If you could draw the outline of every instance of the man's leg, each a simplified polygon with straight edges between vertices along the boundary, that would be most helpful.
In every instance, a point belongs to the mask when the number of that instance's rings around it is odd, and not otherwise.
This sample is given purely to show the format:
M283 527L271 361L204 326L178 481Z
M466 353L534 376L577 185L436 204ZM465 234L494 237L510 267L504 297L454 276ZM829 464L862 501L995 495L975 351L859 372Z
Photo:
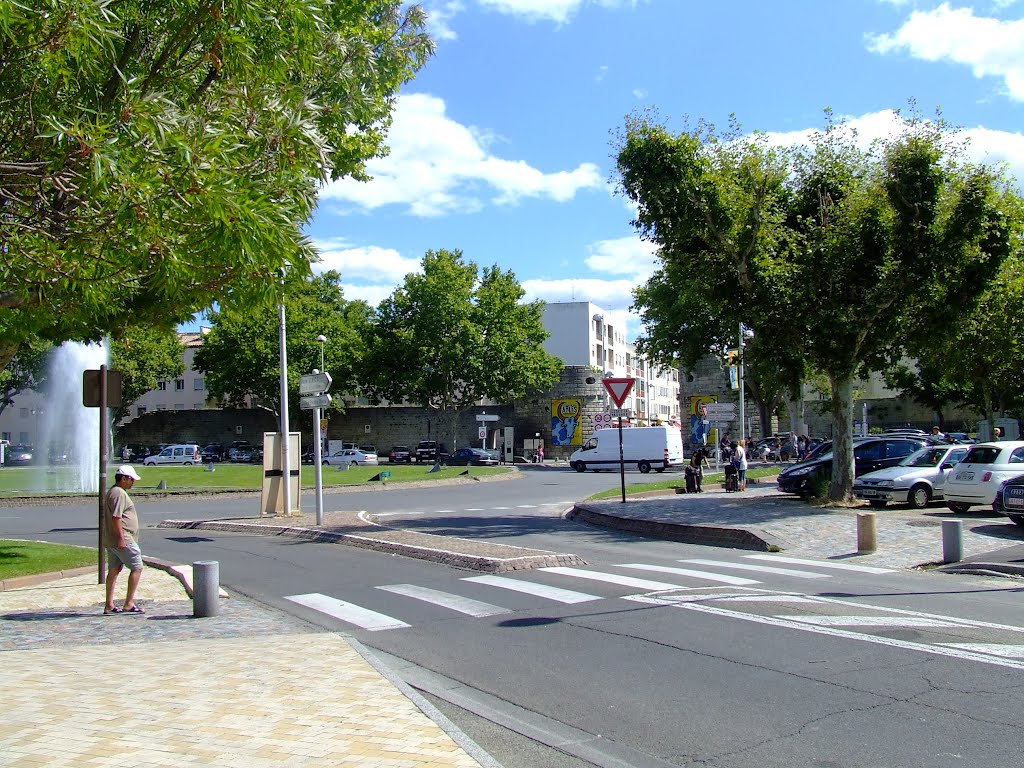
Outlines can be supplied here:
M108 562L107 572L105 582L105 610L111 610L114 608L113 601L114 593L117 579L123 567L120 562L114 563Z
M125 610L130 609L135 606L135 595L141 578L142 572L141 568L136 570L131 570L128 577L128 581L126 598L123 606Z

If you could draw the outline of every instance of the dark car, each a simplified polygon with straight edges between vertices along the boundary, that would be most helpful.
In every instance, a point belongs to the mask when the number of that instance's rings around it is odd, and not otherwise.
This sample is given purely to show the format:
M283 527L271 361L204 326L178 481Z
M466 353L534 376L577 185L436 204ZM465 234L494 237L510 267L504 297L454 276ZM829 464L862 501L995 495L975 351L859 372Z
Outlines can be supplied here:
M248 441L233 441L228 448L227 457L229 461L244 462L249 461L253 447Z
M437 462L444 458L446 454L445 445L431 440L419 441L415 453L415 462Z
M210 444L204 447L201 452L201 458L204 463L224 461L224 454L223 445L214 443L216 444Z
M896 465L911 454L930 444L924 437L906 436L883 436L854 439L854 449L855 477L871 472ZM780 491L806 496L814 495L816 488L831 480L833 454L830 447L813 458L802 461L783 470L778 477L778 487Z
M1024 528L1024 475L1019 475L1001 483L996 493L992 506L994 512L1008 517L1013 523Z
M408 446L392 446L388 454L389 463L411 463L412 459L412 455Z
M34 452L32 446L22 445L12 445L6 447L4 460L7 465L12 466L22 466L32 464L34 460Z
M456 450L444 459L442 463L449 466L493 466L499 463L497 458L493 452L477 448L465 447Z

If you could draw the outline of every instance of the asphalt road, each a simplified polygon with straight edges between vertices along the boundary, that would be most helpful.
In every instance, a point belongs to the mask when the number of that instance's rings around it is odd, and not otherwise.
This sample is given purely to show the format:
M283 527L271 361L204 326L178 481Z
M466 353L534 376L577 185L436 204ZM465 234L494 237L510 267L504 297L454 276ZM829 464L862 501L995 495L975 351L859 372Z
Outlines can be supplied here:
M142 532L146 554L178 562L218 559L224 585L330 629L349 633L384 656L411 684L425 692L508 768L600 766L710 766L730 768L1019 766L1024 745L1018 717L1024 703L1024 607L1017 582L925 573L842 570L829 563L790 563L775 556L644 540L569 523L556 516L561 504L591 491L576 485L610 477L544 470L513 481L447 488L331 495L341 504L359 496L359 509L400 512L399 520L448 511L462 533L580 554L588 560L586 568L508 573L499 581L442 565L338 546L264 537L157 529ZM0 509L0 535L91 543L95 507ZM252 498L211 503L163 501L139 504L144 526L167 517L217 516L234 507L251 510Z

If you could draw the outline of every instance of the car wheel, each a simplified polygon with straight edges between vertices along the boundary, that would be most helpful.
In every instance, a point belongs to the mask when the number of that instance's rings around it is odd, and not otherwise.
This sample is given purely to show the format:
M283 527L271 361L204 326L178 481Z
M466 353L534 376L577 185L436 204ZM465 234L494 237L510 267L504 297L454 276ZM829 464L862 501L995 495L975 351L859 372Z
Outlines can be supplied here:
M959 502L948 502L947 507L957 514L962 514L966 513L970 510L971 506L970 504Z
M193 464L194 463L190 461L186 461L185 463L184 461L184 466L192 466Z
M887 500L869 500L869 505L873 508L884 508L887 504Z
M1013 514L1008 516L1011 521L1015 524L1019 526L1024 527L1024 515L1017 514Z
M923 484L917 484L911 488L908 496L908 500L911 507L915 509L925 509L931 500L931 494L927 485Z
M646 461L642 461L637 464L638 470L643 474L649 473L651 469L651 464Z
M353 466L358 466L358 462L356 461L352 461L351 464Z
M586 466L584 462L576 462L574 465L574 469L579 473L584 473L586 470Z

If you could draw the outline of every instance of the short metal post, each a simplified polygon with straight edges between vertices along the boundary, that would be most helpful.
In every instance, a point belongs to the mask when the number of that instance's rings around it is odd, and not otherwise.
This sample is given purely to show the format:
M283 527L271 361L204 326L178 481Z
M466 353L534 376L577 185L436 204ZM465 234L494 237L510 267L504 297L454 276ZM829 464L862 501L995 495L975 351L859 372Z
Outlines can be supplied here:
M209 617L219 615L219 561L200 561L192 563L193 575L193 597L194 617Z
M942 532L943 563L953 563L960 562L963 558L963 520L941 520Z
M858 553L871 553L876 551L877 547L877 540L876 517L875 513L869 512L862 512L857 514L857 547Z

